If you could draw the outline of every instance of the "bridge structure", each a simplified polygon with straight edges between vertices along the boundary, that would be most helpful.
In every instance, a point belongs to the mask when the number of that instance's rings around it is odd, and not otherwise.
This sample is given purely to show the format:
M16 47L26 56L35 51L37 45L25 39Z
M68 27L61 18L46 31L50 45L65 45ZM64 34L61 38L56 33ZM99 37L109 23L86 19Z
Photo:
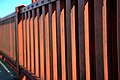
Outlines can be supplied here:
M14 12L9 15L5 17L0 19L0 76L0 80L54 80L120 80L120 0L32 0L32 4L28 5L29 6L21 5L16 7ZM6 76L6 79L2 78L4 76Z

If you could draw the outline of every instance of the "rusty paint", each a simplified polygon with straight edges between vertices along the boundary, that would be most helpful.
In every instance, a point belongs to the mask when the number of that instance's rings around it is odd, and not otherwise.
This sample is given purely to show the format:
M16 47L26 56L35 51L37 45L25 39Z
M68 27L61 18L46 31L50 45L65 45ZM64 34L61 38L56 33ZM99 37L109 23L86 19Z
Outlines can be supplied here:
M12 34L13 30L12 32L12 27L13 27L11 22L9 23L10 31L10 55L9 55L12 59L13 49L13 40L12 36L14 36ZM10 19L10 21L11 21L11 20Z
M45 75L44 77L45 73L44 62L44 30L43 32L44 28L44 24L45 10L45 6L43 6L42 9L42 13L40 17L40 25L41 23L40 30L40 66L41 64L40 71L41 76L40 74L41 79L45 80L43 79L45 79Z
M27 68L26 62L27 64L26 57L27 56L26 53L27 53L26 48L26 19L24 17L23 25L24 23L23 27L24 25L23 29L24 33L24 67Z
M18 32L18 37L19 49L19 61L20 65L23 65L23 41L22 37L23 39L22 34L22 27L23 29L22 24L22 19L19 23L18 28L19 29ZM13 44L12 43L12 45L13 45ZM13 54L13 53L12 52L12 54Z
M104 80L108 80L108 66L107 62L108 64L108 59L107 54L108 56L107 47L107 13L106 6L107 8L106 1L107 0L104 0L103 6L102 10L103 8L103 16L102 14L103 18L102 16L103 20L103 26L102 24L103 28L103 50L104 64Z
M27 41L27 62L28 60L27 65L29 72L30 70L30 65L31 67L30 62L30 34L29 32L30 28L29 30L30 26L30 14L29 16L27 12L27 16L26 27L26 31L27 37L26 35Z
M15 57L15 46L16 48L15 43L15 17L11 18L14 20L12 20L13 32L13 44L14 48L13 46L14 50L13 55L12 55L14 60L16 60Z
M30 43L31 43L31 64L34 64L34 39L33 39L34 37L33 37L33 19L34 19L33 13L31 13L32 14L32 17L30 18L30 35L31 37L30 37L31 42ZM34 73L34 65L31 65L31 72ZM33 11L32 11L33 12Z
M63 8L61 11L60 20L60 25L61 23L60 28L61 42L61 58L62 72L62 80L66 80L66 56L65 49L66 51L65 46L65 25L64 20L65 22L64 15L65 11L64 13L65 10Z
M52 41L53 45L53 77L54 75L53 80L58 80L58 75L57 62L57 43L56 36L57 38L56 33L56 13L55 6L51 7L53 8L52 17L52 39L53 43Z
M71 34L72 32L71 37L71 44L72 48L71 46L72 50L72 80L77 80L77 70L76 67L77 69L76 64L76 40L75 33L76 35L75 31L76 33L75 27L76 29L75 24L75 20L76 22L75 17L75 5L73 5L71 11Z
M30 59L29 64L28 66L31 72L31 62L32 64L31 59L31 12L29 10L28 15L29 21L28 25L29 24L28 28L29 27L28 29L29 33L28 31L29 36L28 38L29 40L29 44L28 42L29 46L28 46L30 50L29 51L29 56L28 54L29 58L29 61Z
M89 45L89 21L88 8L88 1L85 6L84 17L85 15L84 19L85 17L84 22L85 22L84 25L85 25L84 29L85 33L84 31L85 35L85 57L86 71L86 80L90 80L90 58Z
M35 67L36 71L35 70L36 73L34 74L38 77L39 76L38 71L39 71L38 66L38 60L39 62L38 56L39 52L38 54L38 15L36 15L34 21L34 34L35 38L34 36L35 40L35 61L36 65L35 63L36 67L35 65L36 69ZM36 12L37 12L37 11L36 10Z
M107 0L79 0L54 0L50 1L46 0L40 1L36 0L32 0L32 4L21 9L21 10L17 9L15 13L18 13L18 17L15 15L8 15L7 17L0 19L0 50L11 57L14 61L18 61L16 53L17 44L16 40L15 24L18 28L18 34L19 56L19 62L21 66L25 68L25 70L29 72L37 78L35 79L50 80L79 80L77 79L84 80L82 79L88 80L92 79L97 80L119 79L120 72L119 65L120 67L119 54L119 45L120 47L119 40L119 11L120 13L119 6L119 0L118 0L116 8L112 3ZM23 80L29 79L26 76ZM19 23L17 24L16 20L19 20ZM115 13L114 11L115 8ZM113 10L112 7L113 6Z
M39 24L40 16L40 10L41 9L37 8L37 18L38 30L38 69L37 67L38 71L37 69L38 73L38 77L40 78L40 40L39 42L40 36L40 22Z
M48 8L46 8L45 21L45 30L44 28L45 32L45 47L46 61L46 80L50 80L50 49L49 45L50 47L49 42L50 44L49 37L49 21Z

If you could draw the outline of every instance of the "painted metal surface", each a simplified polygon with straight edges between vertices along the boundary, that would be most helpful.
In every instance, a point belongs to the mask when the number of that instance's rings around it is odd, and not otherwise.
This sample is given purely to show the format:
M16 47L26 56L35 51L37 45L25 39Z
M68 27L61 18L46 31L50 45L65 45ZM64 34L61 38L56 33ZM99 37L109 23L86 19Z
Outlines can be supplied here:
M120 32L120 4L119 6L120 2L119 0L117 0L117 49L118 53L117 51L118 61L118 80L120 80L120 34L119 36Z
M6 54L20 65L25 71L31 74L37 79L46 80L119 80L120 70L119 41L119 15L119 0L82 0L43 0L35 1L37 0L32 0L33 3L27 6L18 9L19 13L17 12L17 16L13 15L16 13L11 14L4 18L0 19L0 50ZM18 54L16 54L16 49L17 45L18 43ZM113 6L112 3L116 3ZM26 77L23 79L27 79L27 75ZM16 30L15 25L17 28Z

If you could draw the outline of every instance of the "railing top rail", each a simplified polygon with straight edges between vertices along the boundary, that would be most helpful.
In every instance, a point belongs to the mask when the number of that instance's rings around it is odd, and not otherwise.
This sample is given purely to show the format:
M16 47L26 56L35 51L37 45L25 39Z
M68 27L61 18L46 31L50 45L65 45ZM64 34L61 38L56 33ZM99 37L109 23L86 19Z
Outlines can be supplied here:
M20 11L20 13L23 13L29 11L38 7L43 6L45 5L53 2L57 0L46 0L42 1L44 0L40 0L38 1L37 1L27 6L22 8ZM16 16L16 12L14 12L2 18L0 18L0 22L10 18Z
M16 16L16 12L14 12L0 19L0 22L10 18Z
M27 6L22 8L20 11L20 13L23 13L31 10L45 5L53 2L57 0L46 0L42 1L44 0L40 0L38 1L37 1Z

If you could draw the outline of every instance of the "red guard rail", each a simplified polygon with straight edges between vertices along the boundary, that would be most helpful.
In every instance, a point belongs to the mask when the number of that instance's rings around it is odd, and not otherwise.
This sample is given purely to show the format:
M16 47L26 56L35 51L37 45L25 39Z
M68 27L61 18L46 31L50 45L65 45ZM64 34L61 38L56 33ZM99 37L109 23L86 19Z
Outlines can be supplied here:
M20 6L16 8L16 12L0 20L0 50L3 54L7 55L7 59L11 58L17 65L16 65L18 73L22 73L27 77L23 79L28 78L32 80L34 76L34 78L44 80L120 80L120 23L120 0L41 0L34 2L34 3L27 6ZM23 69L23 72L20 70Z

